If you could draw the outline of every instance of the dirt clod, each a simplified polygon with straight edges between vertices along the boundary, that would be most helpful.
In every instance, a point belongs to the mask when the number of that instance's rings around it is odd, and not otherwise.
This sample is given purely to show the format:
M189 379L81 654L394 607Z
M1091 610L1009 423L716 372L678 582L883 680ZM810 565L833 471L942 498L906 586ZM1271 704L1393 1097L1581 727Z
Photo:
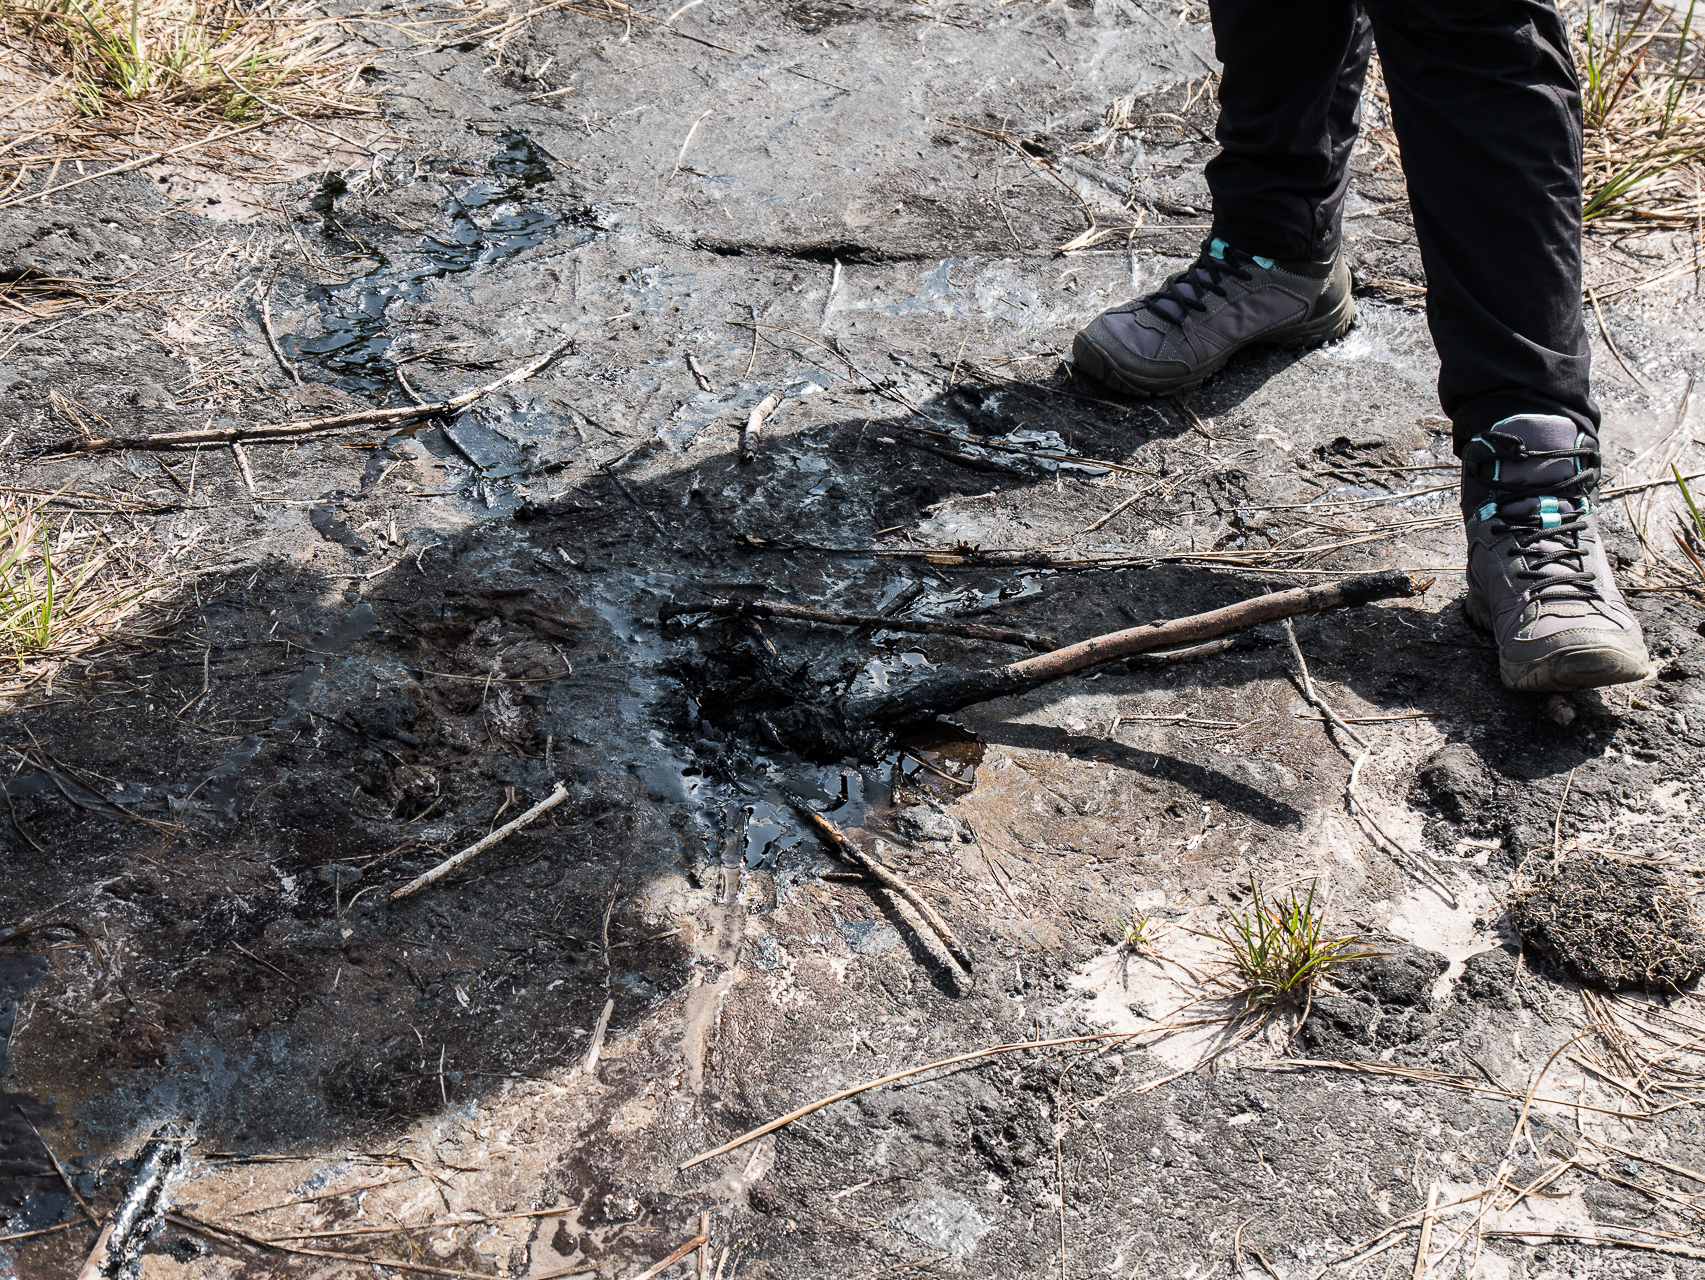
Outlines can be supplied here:
M1619 863L1600 864L1577 858L1511 899L1510 916L1524 943L1568 975L1588 985L1614 991L1629 989L1677 991L1705 971L1705 933L1686 898L1672 889L1660 872Z
M1470 747L1462 744L1449 744L1442 749L1419 771L1415 787L1416 799L1450 822L1462 824L1483 810L1492 785L1488 770Z

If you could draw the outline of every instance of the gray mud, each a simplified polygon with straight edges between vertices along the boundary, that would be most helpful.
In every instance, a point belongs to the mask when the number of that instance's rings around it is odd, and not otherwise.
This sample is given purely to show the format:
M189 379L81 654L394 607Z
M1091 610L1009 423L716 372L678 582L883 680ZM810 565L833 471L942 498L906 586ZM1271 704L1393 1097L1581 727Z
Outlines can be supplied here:
M0 1275L74 1275L93 1242L42 1141L100 1216L123 1201L145 1138L167 1121L194 1127L168 1224L142 1247L145 1277L334 1274L357 1267L213 1231L485 1275L636 1274L712 1222L711 1273L743 1278L896 1274L1312 1277L1442 1192L1434 1254L1473 1222L1460 1199L1577 1161L1481 1239L1477 1276L1698 1273L1695 1199L1705 1150L1679 1044L1705 1031L1692 990L1605 1004L1518 950L1503 904L1524 863L1561 845L1648 862L1676 894L1697 875L1705 652L1698 605L1673 592L1633 592L1661 669L1651 682L1552 704L1503 689L1492 647L1464 619L1449 456L1400 177L1378 146L1359 152L1347 231L1362 318L1345 340L1309 353L1254 352L1179 405L1114 399L1061 362L1077 325L1183 264L1203 235L1214 62L1206 24L1155 4L802 4L747 12L710 0L663 24L539 12L502 49L407 49L395 30L371 28L390 142L265 197L279 212L254 223L209 221L160 165L0 213L0 266L176 291L0 343L8 484L123 496L146 511L102 516L184 580L145 644L65 670L7 716L2 922L45 925L0 950L0 1236ZM1359 787L1406 857L1375 847L1344 809L1350 765L1300 698L1280 635L1194 662L1117 668L977 708L895 745L812 764L696 704L679 665L744 646L825 699L1021 656L959 639L716 620L663 630L660 603L744 592L849 610L988 622L1072 640L1334 575L1391 568L1437 575L1426 597L1298 623L1315 682L1373 744ZM1275 887L1317 880L1333 926L1389 954L1250 1039L1186 1021L1228 1013L1207 934L1248 905L1251 879ZM497 377L570 335L574 346L546 371L448 421L248 447L253 491L227 448L57 457L56 388L125 433L271 421L442 396ZM1605 324L1651 393L1596 348L1610 454L1623 467L1684 420L1704 310L1689 277L1609 301ZM792 814L783 791L804 794L887 857L951 922L979 960L966 976L912 918L834 861ZM687 1173L675 1166L760 1122L854 1083L991 1045L1112 1031L1137 1038L1004 1056L856 1096ZM571 798L433 889L393 904L388 891L537 802L561 779ZM1636 583L1642 551L1620 502L1605 512L1612 551ZM1595 240L1589 277L1614 283L1650 264ZM767 394L783 397L742 467L737 428ZM1413 1268L1413 1221L1401 1243L1351 1275ZM299 385L267 350L257 302L263 290ZM1123 925L1145 916L1153 951L1122 950ZM1685 1251L1638 1255L1607 1243L1619 1235ZM1463 1274L1474 1233L1432 1275ZM1670 1057L1635 1060L1639 1027Z

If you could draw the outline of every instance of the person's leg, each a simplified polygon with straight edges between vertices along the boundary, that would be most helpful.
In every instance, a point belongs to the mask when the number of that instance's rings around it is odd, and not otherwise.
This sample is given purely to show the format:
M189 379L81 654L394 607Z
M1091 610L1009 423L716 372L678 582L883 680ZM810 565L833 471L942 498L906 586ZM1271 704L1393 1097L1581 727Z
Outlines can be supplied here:
M1105 312L1078 334L1073 346L1077 369L1108 386L1135 395L1172 394L1196 386L1224 366L1239 349L1257 343L1299 348L1331 339L1347 330L1356 317L1348 270L1338 251L1339 223L1369 51L1368 22L1355 0L1210 0L1217 49L1223 65L1218 132L1224 150L1208 165L1207 178L1214 197L1214 229L1196 263L1157 291Z
M1211 16L1223 75L1218 94L1221 110L1216 132L1222 149L1206 166L1205 176L1213 196L1214 234L1246 252L1283 260L1326 261L1338 251L1350 156L1360 125L1360 102L1372 45L1371 24L1356 0L1311 0L1298 4L1259 0L1211 0Z
M1581 136L1579 91L1564 24L1551 4L1533 0L1369 0L1426 277L1429 322L1441 364L1439 388L1443 408L1454 424L1457 453L1484 429L1514 413L1563 414L1596 439L1600 415L1589 391L1589 351L1581 308Z
M1640 680L1651 668L1638 623L1617 589L1598 534L1599 414L1589 389L1589 355L1581 304L1580 96L1563 23L1551 4L1538 0L1369 0L1428 284L1428 319L1440 360L1439 392L1463 462L1461 499L1467 535L1467 614L1497 638L1502 679L1512 688L1531 691L1563 690Z

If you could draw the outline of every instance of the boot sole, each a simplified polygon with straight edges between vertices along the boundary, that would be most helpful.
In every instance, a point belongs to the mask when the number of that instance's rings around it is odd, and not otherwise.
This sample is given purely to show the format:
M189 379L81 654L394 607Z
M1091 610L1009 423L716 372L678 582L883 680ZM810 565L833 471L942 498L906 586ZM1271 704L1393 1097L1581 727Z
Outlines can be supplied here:
M1347 295L1342 309L1292 334L1278 339L1253 339L1229 349L1205 365L1178 379L1139 379L1123 371L1081 332L1074 338L1073 349L1076 368L1094 380L1116 391L1138 398L1175 395L1198 387L1222 370L1237 354L1258 346L1269 346L1284 350L1298 350L1314 348L1342 337L1354 324L1357 317L1353 295Z
M1651 673L1650 665L1621 650L1609 646L1580 643L1558 649L1534 659L1516 661L1499 654L1500 677L1507 688L1520 692L1568 692L1641 681ZM1482 593L1471 587L1465 602L1465 611L1471 624L1481 631L1494 635L1490 612Z

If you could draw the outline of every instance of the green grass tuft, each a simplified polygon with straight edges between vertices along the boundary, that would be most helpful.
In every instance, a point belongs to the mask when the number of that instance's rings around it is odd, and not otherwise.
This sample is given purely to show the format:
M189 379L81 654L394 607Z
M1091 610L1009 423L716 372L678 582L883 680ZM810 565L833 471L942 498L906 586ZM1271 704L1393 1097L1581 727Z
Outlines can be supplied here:
M1315 906L1316 886L1312 881L1305 897L1299 897L1293 888L1284 898L1265 902L1259 885L1253 885L1251 907L1245 914L1233 913L1217 936L1230 948L1233 970L1241 981L1247 1008L1252 1011L1282 1004L1302 1002L1316 979L1338 967L1379 954L1364 950L1350 950L1356 937L1329 938L1324 936L1324 918Z

